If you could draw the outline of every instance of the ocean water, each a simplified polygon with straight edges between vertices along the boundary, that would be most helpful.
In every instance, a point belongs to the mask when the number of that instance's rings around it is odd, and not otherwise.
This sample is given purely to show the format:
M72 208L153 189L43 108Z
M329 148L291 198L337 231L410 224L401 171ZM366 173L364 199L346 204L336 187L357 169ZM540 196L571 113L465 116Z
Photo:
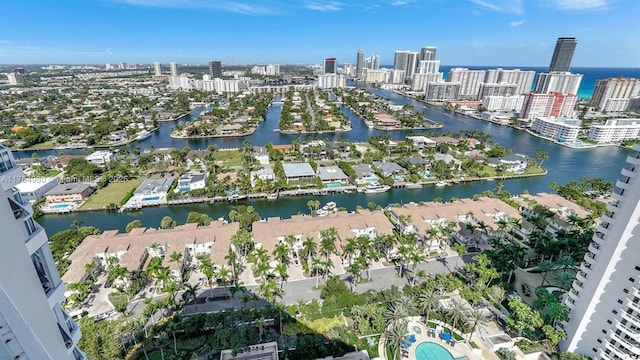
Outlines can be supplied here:
M625 77L640 78L640 68L611 68L589 67L572 67L570 72L584 75L577 95L579 99L587 98L591 98L593 94L597 80L615 77ZM483 70L500 68L509 69L533 70L537 73L548 71L548 67L532 66L484 66L462 65L442 65L439 70L444 73L445 78L451 68L458 67L462 67L477 70ZM386 68L392 68L392 66L382 66Z

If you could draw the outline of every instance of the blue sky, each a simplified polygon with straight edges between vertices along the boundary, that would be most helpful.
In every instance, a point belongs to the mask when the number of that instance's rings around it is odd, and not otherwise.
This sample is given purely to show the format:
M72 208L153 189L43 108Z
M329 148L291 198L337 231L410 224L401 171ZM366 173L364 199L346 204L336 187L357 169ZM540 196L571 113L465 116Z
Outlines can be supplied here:
M557 37L572 36L579 39L572 66L617 67L640 67L640 28L637 17L640 12L640 0L319 0L306 1L242 0L21 0L4 2L0 27L0 63L102 63L170 61L181 63L204 63L209 60L240 63L320 63L324 57L337 57L340 64L355 61L356 52L360 47L367 55L378 54L382 64L392 64L394 50L418 50L424 46L438 46L437 56L443 65L510 66L545 66L549 63Z

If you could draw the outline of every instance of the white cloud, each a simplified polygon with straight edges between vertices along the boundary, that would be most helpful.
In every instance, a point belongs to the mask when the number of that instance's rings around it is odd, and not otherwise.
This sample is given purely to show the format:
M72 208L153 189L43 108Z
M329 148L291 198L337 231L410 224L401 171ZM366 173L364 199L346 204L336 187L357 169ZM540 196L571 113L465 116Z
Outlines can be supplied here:
M507 13L512 13L520 15L524 14L523 0L469 0L473 3L483 8L491 10L498 12Z
M277 13L276 8L271 6L262 5L253 3L248 3L237 1L225 1L189 0L112 0L116 2L137 6L175 8L204 8L213 9L250 15L264 15Z
M412 1L406 0L395 0L390 3L393 6L401 6L409 4Z
M322 3L314 2L308 3L305 7L308 9L318 11L338 11L342 10L342 6L343 4L339 2L331 1L332 2Z
M552 2L558 9L565 10L580 11L603 10L608 8L612 0L557 0Z
M525 22L525 20L516 20L518 21L513 21L508 24L512 27L516 27L524 24Z

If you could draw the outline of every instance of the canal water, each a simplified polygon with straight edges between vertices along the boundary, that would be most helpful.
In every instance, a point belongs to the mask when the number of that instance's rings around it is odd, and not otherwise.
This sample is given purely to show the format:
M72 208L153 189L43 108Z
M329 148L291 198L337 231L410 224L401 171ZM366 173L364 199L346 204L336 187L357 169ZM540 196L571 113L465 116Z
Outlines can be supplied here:
M493 142L535 158L535 151L539 148L550 154L542 166L548 170L547 176L504 181L504 189L516 194L526 190L532 193L552 191L549 186L552 181L562 184L585 177L616 181L627 157L632 151L614 147L604 147L588 149L570 149L538 138L521 131L446 111L438 107L425 104L385 90L370 87L371 91L398 104L410 104L418 111L422 111L428 119L443 123L443 127L436 132L457 132L461 130L478 130L491 135ZM310 212L306 205L308 200L318 199L318 195L317 196L282 197L276 200L265 199L245 201L234 204L220 203L154 207L135 212L124 213L90 212L43 216L37 219L50 235L66 228L76 219L85 225L96 226L103 230L116 229L123 231L127 223L135 219L140 219L145 226L158 227L163 216L170 216L180 223L184 222L189 211L208 213L212 218L227 217L230 210L241 203L253 206L263 218L272 216L289 217L293 214ZM149 138L131 145L145 149L169 147L181 148L186 146L192 149L203 149L210 145L216 145L219 149L240 147L245 138L255 145L263 145L269 142L276 144L286 144L311 138L336 139L365 142L373 135L387 135L396 140L404 139L410 132L401 131L387 132L370 129L354 114L346 108L342 109L351 119L353 131L336 135L287 135L276 132L281 110L281 105L272 105L268 111L266 121L250 136L244 138L184 139L173 139L169 135L176 122L161 122L158 130ZM352 211L358 206L367 206L370 201L383 206L395 203L429 201L438 198L446 201L452 198L464 198L495 188L495 181L458 184L444 187L426 186L420 190L395 189L379 194L367 194L359 193L319 196L321 203L332 201ZM177 121L195 120L201 109ZM31 156L31 152L16 152L17 157ZM43 156L57 152L38 152Z

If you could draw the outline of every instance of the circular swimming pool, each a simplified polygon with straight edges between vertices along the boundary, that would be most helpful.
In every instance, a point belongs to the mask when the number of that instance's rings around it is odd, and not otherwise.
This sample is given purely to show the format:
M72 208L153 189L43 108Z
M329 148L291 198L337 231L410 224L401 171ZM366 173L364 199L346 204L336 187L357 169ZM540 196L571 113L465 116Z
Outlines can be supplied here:
M416 360L454 360L454 358L449 351L442 346L436 343L428 342L424 342L419 344L415 351Z

